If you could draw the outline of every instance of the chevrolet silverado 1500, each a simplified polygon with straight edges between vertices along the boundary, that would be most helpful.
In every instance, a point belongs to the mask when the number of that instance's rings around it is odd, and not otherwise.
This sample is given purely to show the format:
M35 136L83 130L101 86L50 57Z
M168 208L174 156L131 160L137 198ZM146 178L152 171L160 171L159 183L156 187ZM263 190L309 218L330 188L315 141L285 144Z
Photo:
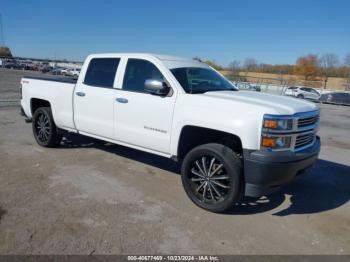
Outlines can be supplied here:
M257 197L278 189L315 162L320 151L320 139L316 134L319 123L319 109L315 104L295 98L265 94L248 91L240 91L219 73L207 65L193 60L169 56L146 54L100 54L88 56L77 80L63 79L47 79L32 77L24 77L21 81L21 110L27 122L32 122L32 128L37 144L46 147L54 147L59 145L65 132L73 132L167 157L181 162L182 182L186 193L196 205L214 212L222 212L230 208L244 195Z

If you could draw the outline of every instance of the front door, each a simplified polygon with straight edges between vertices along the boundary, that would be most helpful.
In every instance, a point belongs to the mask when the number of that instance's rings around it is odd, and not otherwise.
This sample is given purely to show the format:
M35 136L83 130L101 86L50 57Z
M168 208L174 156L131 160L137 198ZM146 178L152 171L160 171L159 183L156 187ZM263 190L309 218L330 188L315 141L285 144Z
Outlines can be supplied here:
M167 96L160 96L148 94L144 90L144 82L148 79L166 80L162 73L154 64L147 60L129 58L126 67L122 87L122 89L117 89L117 95L115 103L115 111L116 139L129 144L138 146L167 154L170 152L170 142L172 119L175 100L175 94L172 90Z

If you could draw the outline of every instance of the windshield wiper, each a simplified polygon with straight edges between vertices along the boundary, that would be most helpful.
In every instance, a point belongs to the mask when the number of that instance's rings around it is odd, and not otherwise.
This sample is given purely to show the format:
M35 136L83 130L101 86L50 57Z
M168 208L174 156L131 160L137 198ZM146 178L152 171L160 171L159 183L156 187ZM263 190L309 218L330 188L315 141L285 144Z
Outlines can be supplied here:
M199 94L207 92L207 90L192 90L191 89L190 94Z
M231 88L227 89L216 89L204 91L206 92L210 92L223 91L238 91L238 90L234 88Z
M200 94L208 92L224 91L238 91L238 89L232 88L228 88L226 89L202 89L190 90L190 93L193 94Z

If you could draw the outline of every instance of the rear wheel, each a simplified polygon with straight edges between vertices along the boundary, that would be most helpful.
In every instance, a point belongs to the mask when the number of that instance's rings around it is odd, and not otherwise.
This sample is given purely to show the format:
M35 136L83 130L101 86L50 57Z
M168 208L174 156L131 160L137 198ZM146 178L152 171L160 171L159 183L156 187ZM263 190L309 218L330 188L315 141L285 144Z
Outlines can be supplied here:
M185 190L190 199L197 205L207 210L214 212L223 212L233 207L235 203L239 199L241 190L241 184L242 164L240 159L234 151L224 145L212 143L199 146L190 151L186 156L182 165L182 182Z
M297 97L297 98L304 99L304 96L302 94L298 94Z
M57 146L60 142L62 138L62 134L59 134L56 125L55 125L50 107L42 107L40 108L39 108L34 112L32 126L34 136L37 142L40 146L47 147L53 147Z

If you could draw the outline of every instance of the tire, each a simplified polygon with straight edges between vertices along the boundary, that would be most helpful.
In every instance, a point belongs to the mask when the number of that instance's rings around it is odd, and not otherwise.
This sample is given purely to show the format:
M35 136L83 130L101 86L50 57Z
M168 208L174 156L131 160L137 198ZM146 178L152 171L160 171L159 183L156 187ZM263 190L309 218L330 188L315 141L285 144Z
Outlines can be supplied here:
M224 212L232 208L239 199L243 188L242 169L242 162L235 152L226 146L214 143L210 143L199 146L191 150L184 159L181 170L182 176L182 183L185 191L189 198L198 206L209 211L219 213Z
M302 94L298 94L297 97L297 98L302 99L304 99L304 96Z
M37 109L34 113L33 117L32 126L33 132L35 139L40 146L47 147L56 147L60 142L62 138L62 134L59 134L56 125L55 125L50 107L42 107Z

